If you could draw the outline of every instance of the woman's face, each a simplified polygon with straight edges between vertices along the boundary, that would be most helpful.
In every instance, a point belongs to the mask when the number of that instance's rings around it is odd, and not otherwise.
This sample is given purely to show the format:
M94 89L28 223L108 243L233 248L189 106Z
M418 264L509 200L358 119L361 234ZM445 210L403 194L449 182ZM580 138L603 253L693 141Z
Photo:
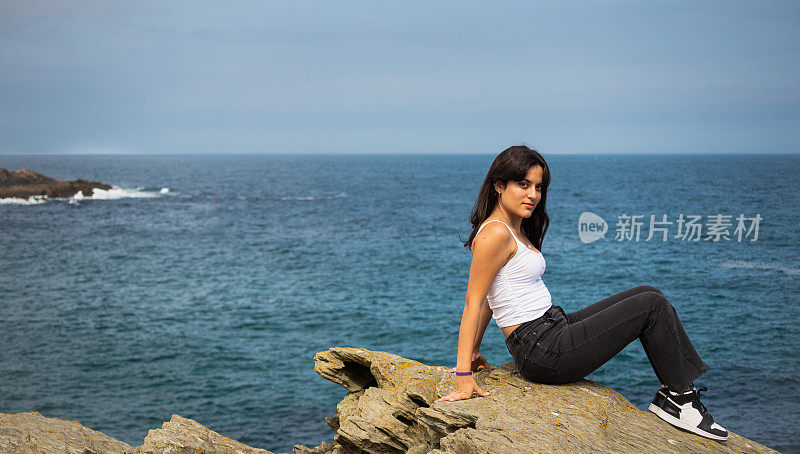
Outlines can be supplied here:
M494 186L499 193L499 202L503 209L507 213L519 216L523 218L527 218L531 216L541 197L543 170L541 166L537 165L531 167L528 171L524 179L520 181L508 181L504 189L499 183Z

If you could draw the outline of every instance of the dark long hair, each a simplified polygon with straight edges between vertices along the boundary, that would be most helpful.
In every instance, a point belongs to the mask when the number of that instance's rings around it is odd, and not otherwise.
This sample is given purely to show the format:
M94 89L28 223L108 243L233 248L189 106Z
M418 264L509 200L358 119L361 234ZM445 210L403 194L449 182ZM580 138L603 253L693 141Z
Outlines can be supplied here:
M481 187L476 201L471 212L470 221L473 227L469 240L464 241L464 247L471 249L472 243L481 224L490 216L498 201L498 194L494 187L494 182L501 182L505 185L510 181L519 181L524 179L531 167L538 165L543 168L541 197L531 216L522 220L521 227L522 232L538 250L542 251L542 243L549 225L549 219L546 209L547 192L550 181L550 173L549 168L543 157L536 151L524 145L510 147L503 151L495 158Z

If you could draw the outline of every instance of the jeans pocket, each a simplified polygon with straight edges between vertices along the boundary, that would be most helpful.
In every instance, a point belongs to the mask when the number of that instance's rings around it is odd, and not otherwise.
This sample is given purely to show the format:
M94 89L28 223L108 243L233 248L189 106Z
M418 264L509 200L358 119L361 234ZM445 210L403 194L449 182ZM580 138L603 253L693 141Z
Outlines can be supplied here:
M529 346L541 346L541 340L544 336L548 329L552 327L552 322L548 321L544 321L544 322L524 333L518 341L519 344Z
M550 332L545 333L537 339L533 345L527 346L527 350L523 360L518 368L520 375L532 382L548 384L555 384L559 383L559 373L557 365L559 354L551 350L548 345L552 344L553 337Z
M553 343L557 340L553 330L554 324L553 320L548 320L526 334L522 342L525 354L522 362L532 362L543 367L554 367L557 357L552 348Z

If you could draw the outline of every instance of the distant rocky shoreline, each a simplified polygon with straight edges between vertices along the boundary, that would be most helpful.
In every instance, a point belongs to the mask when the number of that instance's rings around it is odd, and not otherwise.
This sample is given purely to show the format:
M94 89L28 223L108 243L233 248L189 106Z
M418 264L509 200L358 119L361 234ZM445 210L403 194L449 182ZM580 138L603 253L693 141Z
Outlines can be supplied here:
M511 362L490 371L482 370L474 374L478 384L493 395L454 402L434 402L438 397L448 394L454 385L454 376L443 366L430 366L392 354L357 348L337 347L315 355L315 371L324 378L343 386L349 392L337 406L337 415L325 419L335 434L333 443L325 442L314 448L294 445L295 454L404 453L578 453L674 453L699 452L722 453L773 453L777 451L730 432L728 442L716 442L676 429L649 412L639 410L614 390L588 380L557 386L532 383L521 378ZM273 454L266 450L251 447L221 435L190 419L175 415L159 429L150 429L141 446L134 447L72 421L46 417L35 413L0 414L0 453L148 454L155 453Z
M35 196L41 196L61 198L69 198L80 192L85 196L92 196L94 189L110 190L112 186L104 183L82 180L68 181L51 178L28 169L22 169L14 172L0 167L0 198L27 198Z

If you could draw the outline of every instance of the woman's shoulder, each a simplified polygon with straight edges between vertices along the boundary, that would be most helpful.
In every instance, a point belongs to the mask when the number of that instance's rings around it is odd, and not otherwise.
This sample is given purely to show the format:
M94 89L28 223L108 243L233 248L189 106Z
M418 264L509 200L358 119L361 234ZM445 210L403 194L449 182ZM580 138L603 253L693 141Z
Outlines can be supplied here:
M513 236L507 227L502 221L490 222L492 220L487 220L482 227L473 240L472 245L472 251L477 246L490 252L512 251L516 246Z

